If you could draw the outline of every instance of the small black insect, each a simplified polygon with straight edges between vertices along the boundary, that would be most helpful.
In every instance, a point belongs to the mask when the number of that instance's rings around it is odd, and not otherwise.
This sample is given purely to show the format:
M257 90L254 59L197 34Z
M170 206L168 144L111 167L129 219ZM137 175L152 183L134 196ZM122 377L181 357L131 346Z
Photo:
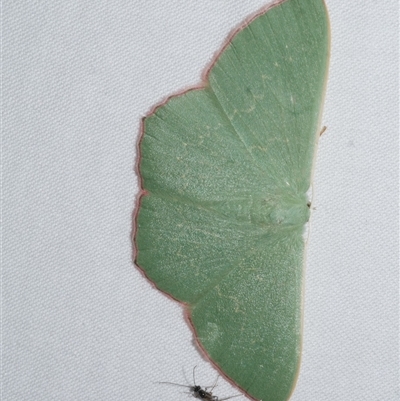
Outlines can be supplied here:
M195 377L195 370L197 366L193 367L193 381L194 385L190 386L191 385L185 385L169 382L158 382L164 384L169 384L177 386L184 387L188 388L192 396L197 399L205 401L224 401L236 397L241 396L239 395L230 396L225 398L220 398L212 394L213 389L215 388L217 383L218 377L213 386L208 386L203 388L196 384ZM209 387L210 391L206 391Z

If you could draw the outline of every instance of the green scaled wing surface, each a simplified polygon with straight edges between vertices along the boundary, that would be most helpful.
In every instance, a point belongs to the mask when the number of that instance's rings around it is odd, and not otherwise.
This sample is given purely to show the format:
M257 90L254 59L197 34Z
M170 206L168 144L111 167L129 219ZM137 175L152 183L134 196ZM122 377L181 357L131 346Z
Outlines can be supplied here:
M135 231L136 263L158 288L184 304L199 345L223 374L254 398L269 401L287 400L293 390L298 373L301 349L303 269L305 254L304 229L311 213L307 193L311 184L313 161L320 130L320 119L327 75L329 48L329 25L324 0L286 0L278 3L256 17L232 37L209 70L204 86L171 98L144 119L140 148L139 168L142 186Z

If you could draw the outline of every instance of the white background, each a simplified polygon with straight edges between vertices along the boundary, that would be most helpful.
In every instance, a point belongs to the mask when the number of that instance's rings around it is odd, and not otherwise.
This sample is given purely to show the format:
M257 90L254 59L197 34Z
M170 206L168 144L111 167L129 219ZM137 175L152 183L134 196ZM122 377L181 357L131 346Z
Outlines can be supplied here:
M187 400L186 389L154 383L158 381L191 382L192 367L197 365L197 384L210 385L218 375L195 349L180 306L155 290L132 264L131 219L139 186L134 168L140 119L160 100L179 90L199 83L202 72L231 30L266 3L262 0L218 0L186 1L128 0L5 1L3 12L4 101L3 130L4 184L3 193L3 399L8 401L81 400L133 401L152 400ZM301 373L292 401L399 401L398 376L398 133L398 5L396 0L327 0L332 26L332 58L323 124L329 127L320 142L316 167L314 207L306 273L305 331ZM238 393L221 379L214 393L221 397Z

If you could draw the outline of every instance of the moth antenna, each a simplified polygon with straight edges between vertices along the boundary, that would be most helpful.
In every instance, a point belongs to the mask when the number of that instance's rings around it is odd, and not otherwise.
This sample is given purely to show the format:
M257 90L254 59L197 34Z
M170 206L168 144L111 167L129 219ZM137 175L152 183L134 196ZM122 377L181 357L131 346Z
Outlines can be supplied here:
M155 382L158 384L166 384L178 386L187 388L191 388L193 386L184 385L176 383L170 382Z
M236 395L231 396L224 398L217 400L219 401L223 401L238 397L244 395L242 394L238 394Z
M194 386L196 386L195 375L195 369L197 368L197 364L196 366L194 366L192 374L193 376L193 380Z
M211 393L212 392L216 386L219 378L219 375L218 375L214 383L210 388ZM208 388L207 386L206 388ZM222 401L221 399L220 401Z

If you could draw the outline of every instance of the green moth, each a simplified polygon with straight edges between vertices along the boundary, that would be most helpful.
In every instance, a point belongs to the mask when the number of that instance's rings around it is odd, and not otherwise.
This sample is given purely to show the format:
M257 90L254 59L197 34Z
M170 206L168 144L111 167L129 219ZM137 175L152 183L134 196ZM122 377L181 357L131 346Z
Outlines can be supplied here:
M139 144L139 169L142 189L136 215L134 240L137 264L159 289L183 303L197 342L212 363L229 379L254 399L266 401L283 401L290 397L298 374L301 350L303 287L303 269L305 257L304 229L310 215L310 204L307 193L310 187L327 77L329 53L329 27L327 11L323 0L287 0L277 2L259 14L232 36L213 64L202 87L193 89L168 99L143 120L143 132Z

